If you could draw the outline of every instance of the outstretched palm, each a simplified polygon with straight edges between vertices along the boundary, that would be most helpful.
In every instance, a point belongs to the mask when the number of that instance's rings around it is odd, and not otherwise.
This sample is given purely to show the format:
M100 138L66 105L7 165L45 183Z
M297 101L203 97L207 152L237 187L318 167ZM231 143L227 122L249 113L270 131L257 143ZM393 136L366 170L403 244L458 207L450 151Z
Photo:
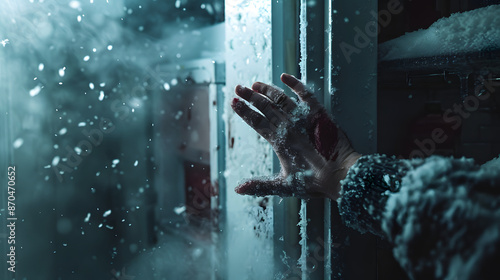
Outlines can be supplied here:
M236 87L236 94L243 99L251 103L260 113L253 110L241 100L234 98L232 105L234 111L272 145L280 161L281 171L277 176L271 179L255 179L247 181L236 188L237 193L262 196L270 195L306 197L319 196L325 196L334 199L338 199L340 188L340 182L345 176L349 167L361 156L354 151L345 135L329 117L325 110L321 105L299 80L289 74L283 74L281 78L283 82L293 90L300 99L296 102L287 96L281 89L258 82L253 84L252 89L240 86Z

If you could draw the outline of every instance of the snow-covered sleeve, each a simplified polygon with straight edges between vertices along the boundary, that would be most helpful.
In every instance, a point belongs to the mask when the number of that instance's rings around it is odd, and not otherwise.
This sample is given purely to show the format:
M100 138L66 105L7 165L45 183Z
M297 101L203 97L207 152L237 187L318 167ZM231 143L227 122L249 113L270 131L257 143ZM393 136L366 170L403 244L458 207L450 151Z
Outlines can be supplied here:
M341 215L345 224L361 232L371 232L388 240L393 244L395 257L413 279L496 279L500 273L498 263L500 255L500 169L498 165L490 164L479 166L469 159L454 159L435 156L422 160L402 160L382 155L362 156L351 168L342 184L342 195L338 202Z
M340 211L344 224L361 232L361 233L370 232L383 237L384 235L381 229L381 223L386 203L389 196L392 193L398 192L401 186L401 180L412 167L408 162L384 155L370 155L363 156L350 168L345 179L341 183L342 187L340 199L338 201Z

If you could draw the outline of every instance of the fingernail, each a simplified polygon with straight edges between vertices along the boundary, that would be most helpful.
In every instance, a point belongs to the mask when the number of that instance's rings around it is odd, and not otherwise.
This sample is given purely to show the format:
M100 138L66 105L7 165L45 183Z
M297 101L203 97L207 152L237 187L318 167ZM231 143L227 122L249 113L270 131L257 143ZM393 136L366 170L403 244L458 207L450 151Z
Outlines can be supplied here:
M284 73L282 76L282 81L286 84L291 87L295 86L299 81L295 76L288 74Z
M235 89L235 90L237 93L241 93L242 90L242 86L241 85L237 85Z
M283 73L281 77L281 78L283 81L288 80L290 80L290 75L286 73Z
M260 89L261 91L262 85L260 82L255 82L254 84L253 82L252 88L254 91L258 91L259 93Z
M236 105L239 101L239 99L237 98L233 98L232 103L232 105Z

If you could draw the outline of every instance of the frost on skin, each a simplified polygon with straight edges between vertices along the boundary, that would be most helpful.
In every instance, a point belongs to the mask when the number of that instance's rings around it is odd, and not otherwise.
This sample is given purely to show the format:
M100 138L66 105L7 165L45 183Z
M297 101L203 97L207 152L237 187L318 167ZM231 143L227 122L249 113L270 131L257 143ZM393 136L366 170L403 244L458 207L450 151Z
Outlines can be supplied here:
M252 89L240 86L236 87L236 94L254 106L258 112L249 107L246 103L237 98L233 100L232 107L237 114L271 144L281 164L281 171L277 176L251 179L241 184L236 188L236 193L263 196L267 195L294 196L305 198L314 196L327 197L334 199L338 198L339 186L339 181L344 178L348 169L359 156L353 149L345 135L330 118L325 110L301 82L291 75L283 74L282 81L294 91L299 98L297 102L286 96L281 89L261 83L254 83Z
M339 200L339 208L343 219L346 224L362 232L368 231L386 238L394 245L394 256L412 279L497 279L500 272L497 264L500 257L500 167L492 161L482 166L475 165L473 160L432 157L422 160L400 160L381 155L363 156L350 170L346 178L342 183L342 196Z
M286 184L290 184L292 180L286 180L282 178L278 175L272 176L262 176L244 180L236 189L236 192L240 194L246 194L249 192L253 192L250 194L257 196L277 195L280 196L305 196L306 194L304 190L291 185L287 188L281 189L281 185ZM290 179L293 176L289 176Z

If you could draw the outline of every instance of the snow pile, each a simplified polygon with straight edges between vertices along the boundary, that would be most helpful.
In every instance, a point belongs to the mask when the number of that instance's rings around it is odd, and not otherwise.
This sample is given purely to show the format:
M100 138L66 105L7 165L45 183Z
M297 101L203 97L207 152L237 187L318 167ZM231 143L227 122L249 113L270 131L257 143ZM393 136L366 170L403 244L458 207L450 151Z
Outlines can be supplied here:
M483 165L483 168L491 169L495 169L500 170L500 156L497 157L487 162Z
M500 5L493 5L466 12L453 14L447 18L442 18L435 22L427 29L422 29L414 32L408 33L400 37L379 45L379 51L380 61L407 58L424 57L442 55L447 55L488 50L496 49L500 49Z

